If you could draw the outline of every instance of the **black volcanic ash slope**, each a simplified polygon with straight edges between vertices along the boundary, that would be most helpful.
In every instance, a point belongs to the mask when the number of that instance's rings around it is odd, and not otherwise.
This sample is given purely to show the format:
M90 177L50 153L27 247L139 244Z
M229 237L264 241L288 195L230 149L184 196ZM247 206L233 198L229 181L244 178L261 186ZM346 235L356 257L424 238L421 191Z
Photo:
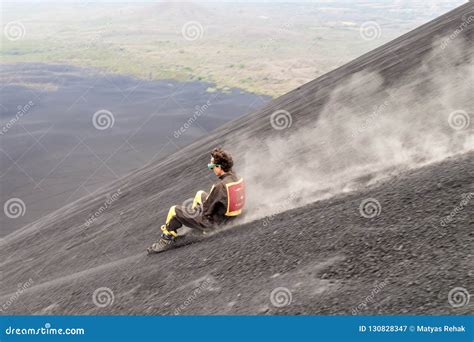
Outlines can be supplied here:
M8 313L75 314L281 314L350 314L355 311L361 314L467 314L473 312L472 306L450 307L447 298L449 291L456 287L472 288L472 261L468 257L473 237L472 218L468 209L460 211L452 222L445 227L439 223L461 202L466 191L474 192L474 152L444 162L407 172L373 188L336 197L276 215L268 225L262 220L248 223L153 257L147 257L141 249L134 255L99 265L92 265L77 273L64 272L62 277L56 276L54 265L27 271L26 277L31 277L33 286L19 297L8 309ZM376 196L381 205L382 214L372 219L361 217L358 209L360 202L370 196ZM277 287L285 287L292 292L292 302L287 306L278 309L271 304L270 292ZM106 308L97 308L92 301L94 290L107 286L114 294L114 303ZM132 249L135 244L131 233L120 236L121 251ZM52 280L39 283L36 273ZM70 262L80 263L82 259L77 253ZM64 253L64 247L57 252Z
M460 26L462 16L473 9L467 4L273 101L266 107L222 127L209 136L100 190L29 225L0 242L0 303L7 303L3 313L85 314L262 313L349 314L363 302L362 313L400 313L459 314L472 312L472 304L455 309L448 304L447 297L450 288L461 287L472 290L472 272L469 268L469 251L472 247L472 202L446 227L440 227L440 220L449 214L462 201L462 195L473 191L473 154L469 153L415 170L411 170L368 189L362 189L276 215L269 221L258 220L215 234L198 243L192 243L154 257L144 256L144 248L158 236L157 229L170 205L181 202L196 190L207 187L210 181L205 165L211 148L220 143L243 136L268 136L276 133L269 124L269 115L280 107L292 111L295 127L314 121L331 91L356 72L367 69L379 71L387 82L392 82L420 64L431 50L434 37L447 35ZM359 202L369 197L375 197L380 201L383 214L373 219L364 219L358 212ZM280 309L272 306L269 296L275 287L287 287L292 294L292 304ZM113 292L114 302L103 309L93 304L93 291L106 286ZM119 189L121 196L89 227L85 228L85 220ZM14 300L10 300L20 284L28 281L28 289ZM472 30L467 28L456 38L470 41ZM367 300L376 286L381 291Z

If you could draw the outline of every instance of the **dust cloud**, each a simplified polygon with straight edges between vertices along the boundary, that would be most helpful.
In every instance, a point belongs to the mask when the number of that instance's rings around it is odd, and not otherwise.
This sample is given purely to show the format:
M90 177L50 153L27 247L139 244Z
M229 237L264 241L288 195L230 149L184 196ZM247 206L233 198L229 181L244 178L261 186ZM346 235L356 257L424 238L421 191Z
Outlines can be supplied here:
M274 133L271 137L260 139L250 138L243 144L223 146L238 155L240 166L237 171L246 179L247 197L247 221L267 216L344 192L371 185L381 179L405 170L418 167L474 149L474 139L471 121L474 104L472 96L473 82L472 46L460 39L443 38L435 43L430 53L419 66L410 73L389 86L380 73L363 71L353 75L349 80L331 92L329 100L316 118L314 123L300 128L295 125ZM291 108L281 108L280 117L272 116L274 126L289 125L292 121Z

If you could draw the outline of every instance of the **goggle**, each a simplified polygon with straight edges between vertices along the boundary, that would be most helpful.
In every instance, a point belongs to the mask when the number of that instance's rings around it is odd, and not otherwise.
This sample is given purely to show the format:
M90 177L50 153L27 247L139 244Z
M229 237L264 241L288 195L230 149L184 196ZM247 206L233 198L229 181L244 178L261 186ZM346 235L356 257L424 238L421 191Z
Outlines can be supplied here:
M220 164L210 163L207 165L209 170L212 170L214 167L219 166L221 165L218 165Z

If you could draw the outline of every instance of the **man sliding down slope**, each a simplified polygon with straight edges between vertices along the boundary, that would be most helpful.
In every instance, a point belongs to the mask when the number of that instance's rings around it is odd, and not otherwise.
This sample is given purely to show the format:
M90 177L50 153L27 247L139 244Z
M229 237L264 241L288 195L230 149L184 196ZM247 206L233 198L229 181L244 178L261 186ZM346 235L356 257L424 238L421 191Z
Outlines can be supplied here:
M245 203L245 192L243 179L239 177L232 172L233 161L231 156L220 148L212 150L210 163L208 167L219 179L212 187L209 194L201 190L196 193L191 209L177 205L170 207L165 224L160 227L162 232L160 240L146 250L149 254L162 252L173 247L177 237L177 230L184 225L188 227L203 230L215 228L227 224L241 214Z

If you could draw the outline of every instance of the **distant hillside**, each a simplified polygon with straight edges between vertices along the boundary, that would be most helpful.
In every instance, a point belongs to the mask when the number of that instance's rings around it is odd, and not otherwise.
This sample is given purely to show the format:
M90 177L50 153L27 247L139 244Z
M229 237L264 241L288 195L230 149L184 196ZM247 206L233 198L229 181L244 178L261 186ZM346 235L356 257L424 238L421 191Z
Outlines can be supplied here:
M452 305L450 292L458 287L472 292L470 251L472 247L472 200L474 173L470 83L464 82L472 64L472 4L466 4L319 78L278 98L263 108L222 126L212 133L162 160L151 164L71 204L7 237L0 245L1 302L9 303L7 313L78 314L472 314L472 304ZM206 168L209 152L215 145L222 145L234 153L238 172L246 178L249 198L246 219L235 226L205 238L189 237L181 247L156 256L145 256L145 248L158 237L158 229L170 205L183 202L199 189L207 189L213 180ZM112 203L88 226L85 221L111 199ZM26 287L18 298L11 300L19 284Z

